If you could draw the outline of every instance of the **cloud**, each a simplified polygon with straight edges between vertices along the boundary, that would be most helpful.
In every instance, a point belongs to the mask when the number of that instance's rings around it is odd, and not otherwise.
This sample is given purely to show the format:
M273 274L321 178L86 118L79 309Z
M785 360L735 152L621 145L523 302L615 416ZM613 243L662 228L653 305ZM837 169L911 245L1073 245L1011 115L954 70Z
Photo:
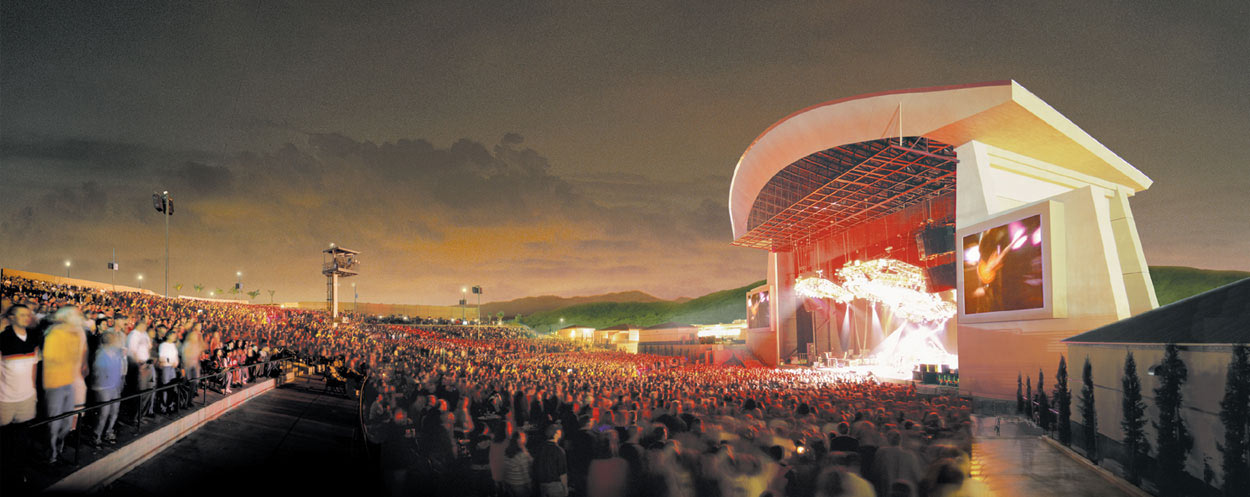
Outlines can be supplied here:
M0 196L15 200L14 209L0 219L4 234L20 237L16 254L3 258L6 265L29 267L43 244L65 245L67 258L103 255L100 247L117 245L127 258L127 268L156 275L160 269L148 261L164 248L161 218L150 210L150 191L168 189L180 204L171 224L171 250L180 280L208 282L232 275L238 265L256 281L270 280L282 295L316 299L318 250L330 241L361 251L373 281L361 287L388 292L387 301L427 301L471 281L497 288L499 298L544 292L641 290L673 296L698 293L672 280L711 253L714 260L742 259L743 251L729 246L725 231L705 223L726 224L722 192L700 180L674 185L640 175L598 176L571 181L551 173L550 160L514 133L505 134L494 145L463 138L441 147L419 138L374 142L336 133L320 133L266 150L247 151L228 157L210 157L191 151L165 151L139 145L99 142L83 148L77 140L7 141L2 163L34 171L34 161L58 158L64 169L31 192L0 184ZM751 278L725 276L697 280L710 291ZM51 225L62 229L52 239L34 236ZM613 202L613 192L627 191L637 201ZM134 165L115 170L107 166L123 162Z
M180 185L187 189L196 189L213 195L228 194L233 186L234 174L229 168L218 166L212 166L195 162L187 162L170 174Z
M144 170L164 170L170 164L181 164L188 161L207 161L216 157L211 154L194 150L170 150L134 143L86 138L64 137L60 138L26 135L4 136L0 143L0 160L9 166L26 169L41 169L49 164L61 165L79 173L98 174L110 176L122 175Z

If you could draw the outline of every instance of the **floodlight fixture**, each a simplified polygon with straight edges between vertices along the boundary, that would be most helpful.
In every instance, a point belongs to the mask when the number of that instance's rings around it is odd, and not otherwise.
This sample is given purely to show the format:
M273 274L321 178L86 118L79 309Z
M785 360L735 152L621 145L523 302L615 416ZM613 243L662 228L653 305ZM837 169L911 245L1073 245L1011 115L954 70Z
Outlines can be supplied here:
M173 215L174 211L174 202L168 191L162 191L162 193L153 193L153 203L155 210L161 213L165 220L165 255L164 296L168 298L169 280L169 253L170 249L169 236L169 217Z

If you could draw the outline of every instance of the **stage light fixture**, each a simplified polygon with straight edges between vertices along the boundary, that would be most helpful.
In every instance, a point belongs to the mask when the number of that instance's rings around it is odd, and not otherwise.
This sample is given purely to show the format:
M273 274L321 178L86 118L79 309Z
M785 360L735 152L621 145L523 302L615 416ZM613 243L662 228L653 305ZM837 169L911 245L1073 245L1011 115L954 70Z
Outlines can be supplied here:
M877 259L868 261L852 261L837 271L841 284L818 276L798 278L795 287L796 293L809 298L827 298L839 303L846 303L858 298L884 304L891 308L896 316L914 322L933 322L944 321L956 315L956 308L954 303L943 301L935 294L925 292L926 287L923 270L916 266L893 259Z

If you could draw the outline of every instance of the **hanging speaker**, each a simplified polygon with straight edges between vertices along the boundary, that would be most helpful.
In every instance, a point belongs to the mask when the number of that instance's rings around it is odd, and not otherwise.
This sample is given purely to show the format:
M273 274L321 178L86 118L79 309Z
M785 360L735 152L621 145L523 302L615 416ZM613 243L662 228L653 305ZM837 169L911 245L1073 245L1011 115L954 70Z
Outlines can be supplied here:
M950 263L929 267L925 269L926 277L926 282L929 292L934 293L956 288L956 264L952 262Z
M924 228L917 236L918 247L921 253L921 258L930 258L940 254L952 252L955 250L955 231L953 225L938 225Z

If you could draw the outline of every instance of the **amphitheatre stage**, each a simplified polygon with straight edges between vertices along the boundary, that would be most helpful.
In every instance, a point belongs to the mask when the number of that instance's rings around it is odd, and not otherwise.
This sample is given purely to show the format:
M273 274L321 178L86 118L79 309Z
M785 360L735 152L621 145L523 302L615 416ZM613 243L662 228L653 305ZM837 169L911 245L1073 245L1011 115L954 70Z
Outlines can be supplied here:
M995 399L1014 398L1017 372L1054 367L1064 347L1060 340L1153 309L1158 305L1128 200L1152 181L1016 81L996 82L893 91L842 98L797 111L769 127L748 146L736 166L728 198L735 245L768 251L767 283L748 293L748 348L767 365L808 364L884 377L957 384L962 394Z

